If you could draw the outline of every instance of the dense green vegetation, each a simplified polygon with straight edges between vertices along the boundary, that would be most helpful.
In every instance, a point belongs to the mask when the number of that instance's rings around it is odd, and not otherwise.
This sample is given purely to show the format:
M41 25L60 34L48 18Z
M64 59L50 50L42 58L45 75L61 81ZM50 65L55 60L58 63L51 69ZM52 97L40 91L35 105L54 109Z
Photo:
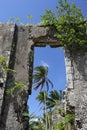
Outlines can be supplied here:
M63 120L59 122L57 122L55 126L55 130L64 130L64 129L66 126L72 128L74 128L74 122L75 118L74 114L66 114L63 118Z
M87 44L87 34L86 30L87 26L87 19L83 17L81 10L77 7L76 6L75 4L68 4L70 3L66 0L59 0L58 6L56 8L56 12L54 12L50 10L46 10L46 13L43 15L41 15L42 22L41 24L45 26L54 26L54 27L56 30L56 34L54 36L58 38L60 42L61 45L65 47L71 47L73 49L82 47L82 46Z

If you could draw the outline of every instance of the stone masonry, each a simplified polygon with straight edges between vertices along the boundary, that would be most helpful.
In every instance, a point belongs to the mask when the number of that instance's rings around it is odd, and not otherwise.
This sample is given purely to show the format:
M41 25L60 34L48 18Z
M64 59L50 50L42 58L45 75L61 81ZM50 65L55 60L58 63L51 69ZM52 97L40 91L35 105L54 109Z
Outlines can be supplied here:
M81 50L79 51L72 51L74 52L67 50L69 51L65 50L65 59L66 67L67 83L66 94L65 101L66 99L65 104L66 111L67 113L71 113L75 114L75 122L76 130L87 130L87 48L86 51Z
M28 122L29 120L23 113L27 111L27 103L28 95L31 94L32 82L32 78L34 54L34 48L35 46L42 47L49 45L52 47L59 47L60 45L59 40L55 38L54 39L55 29L52 27L33 26L29 27L23 26L18 26L14 24L0 24L0 56L4 56L6 59L8 63L8 67L13 70L15 70L15 72L7 72L4 79L1 75L1 70L0 73L0 130L28 130ZM85 51L70 51L69 49L65 49L65 53L66 73L67 85L66 89L65 104L65 109L67 113L74 113L75 115L75 121L76 129L79 130L87 130L87 50ZM6 91L7 89L13 86L15 81L21 82L27 86L28 87L23 90L15 90L11 96L11 94L7 94Z
M54 38L53 37L54 29L49 27L42 27L34 26L32 27L18 26L14 24L0 24L0 56L4 56L6 59L8 63L8 67L13 70L15 70L15 72L9 72L4 75L6 75L4 80L3 81L3 77L0 77L0 118L0 130L28 130L28 117L26 117L22 114L27 111L27 103L28 95L31 94L32 79L33 59L34 59L33 54L34 50L34 46L45 46L50 44L53 47L59 46L59 45L58 41ZM15 90L13 94L7 94L6 91L9 88L13 86L15 81L21 82L26 85L27 85L27 88L24 90L20 92L19 90Z

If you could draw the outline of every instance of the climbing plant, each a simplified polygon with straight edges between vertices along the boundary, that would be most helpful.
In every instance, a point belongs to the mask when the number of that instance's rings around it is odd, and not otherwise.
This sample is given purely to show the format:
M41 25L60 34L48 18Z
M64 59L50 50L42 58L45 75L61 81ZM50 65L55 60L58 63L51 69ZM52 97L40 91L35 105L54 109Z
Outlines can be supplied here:
M1 68L0 69L2 69L3 73L8 72L8 71L11 72L15 72L15 70L9 68L8 65L8 64L5 57L4 56L0 56L0 64Z
M75 117L75 115L73 114L67 114L64 118L64 122L67 123L72 123L70 124L74 123Z
M56 30L56 32L54 36L58 38L60 42L61 45L65 47L68 46L66 47L72 46L72 48L78 47L78 46L80 47L87 44L87 35L86 31L87 23L87 19L83 17L83 15L80 9L73 3L74 4L68 4L70 3L66 0L59 0L58 6L56 8L56 12L54 12L50 10L46 10L46 12L43 16L42 14L41 17L42 23L41 24L45 26L48 25L54 26Z
M3 70L7 70L7 63L5 57L1 56L0 57L0 64Z
M55 128L55 130L64 130L64 123L62 122L57 122Z
M12 73L17 71L14 70L9 68L6 60L5 57L1 56L0 57L0 73L2 73L2 76L4 79L6 72L12 72ZM15 81L13 86L10 87L12 88L9 88L6 90L7 94L12 94L13 91L18 88L22 90L26 88L27 88L27 86L21 82L19 82Z
M68 125L72 126L73 129L74 125L75 115L73 114L66 114L64 118L63 116L63 120L56 123L55 128L55 130L64 130L67 124L68 127Z
M15 90L18 88L18 89L23 90L27 88L27 86L21 82L17 82L15 81L13 86L12 86L6 90L7 94L12 94L14 91Z

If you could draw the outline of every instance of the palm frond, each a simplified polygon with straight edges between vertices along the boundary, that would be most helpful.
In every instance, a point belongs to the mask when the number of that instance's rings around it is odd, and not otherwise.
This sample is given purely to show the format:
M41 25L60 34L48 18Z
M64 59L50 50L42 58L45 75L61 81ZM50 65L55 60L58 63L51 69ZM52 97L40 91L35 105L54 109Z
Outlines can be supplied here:
M37 82L41 81L41 78L34 78L33 80L33 84L37 83Z
M49 84L46 79L46 83L47 93L49 89Z
M39 82L35 84L34 90L37 90L42 83L43 82Z
M40 73L43 75L47 75L48 73L48 67L46 66L39 66L35 67L35 73L39 72Z
M53 89L53 87L54 86L51 80L47 78L47 80L50 84Z
M51 82L52 81L47 78L48 71L48 67L46 66L37 66L36 68L35 66L33 77L33 85L35 90L37 90L40 86L40 92L45 86L46 84L47 90L48 91L50 86L53 87L53 83Z
M58 91L54 90L52 91L51 91L48 98L47 99L47 109L54 108L55 108L55 107L60 101L59 95Z
M40 91L42 91L44 87L44 82L42 82L41 86Z
M52 90L54 91L51 91L49 96L54 99L59 100L60 99L59 94L57 90Z

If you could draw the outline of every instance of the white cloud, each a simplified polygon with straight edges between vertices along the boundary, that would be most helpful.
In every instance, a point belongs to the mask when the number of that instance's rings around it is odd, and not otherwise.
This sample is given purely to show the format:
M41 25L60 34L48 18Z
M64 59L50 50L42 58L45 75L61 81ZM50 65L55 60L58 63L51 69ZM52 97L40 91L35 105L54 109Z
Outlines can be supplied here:
M46 62L42 60L41 63L41 65L49 67L49 66Z

